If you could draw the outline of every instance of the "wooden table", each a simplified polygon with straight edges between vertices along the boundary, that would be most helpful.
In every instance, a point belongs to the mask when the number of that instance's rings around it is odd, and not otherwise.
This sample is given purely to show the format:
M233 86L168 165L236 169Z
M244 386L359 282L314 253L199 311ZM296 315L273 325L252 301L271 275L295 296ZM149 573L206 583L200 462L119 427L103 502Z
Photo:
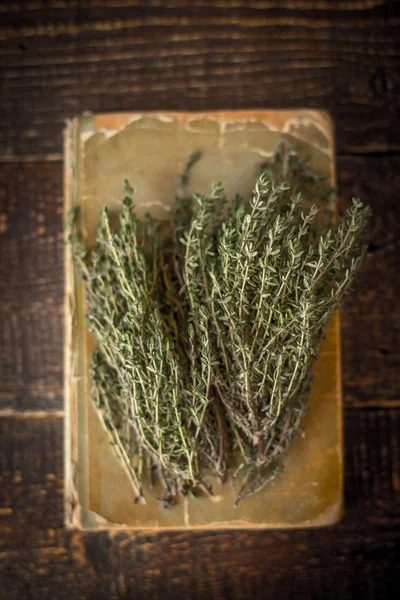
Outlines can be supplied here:
M399 358L400 336L400 246L400 31L399 2L385 0L289 1L203 0L165 2L153 0L38 1L0 2L0 163L0 315L0 598L299 598L387 598L398 593L399 568L396 556L400 543L400 379ZM63 524L63 331L62 132L65 119L83 111L236 109L269 107L324 107L331 111L337 125L337 169L342 208L356 195L372 206L375 216L367 237L372 255L343 311L343 379L345 401L346 513L341 523L333 528L297 531L212 532L145 534L65 531Z

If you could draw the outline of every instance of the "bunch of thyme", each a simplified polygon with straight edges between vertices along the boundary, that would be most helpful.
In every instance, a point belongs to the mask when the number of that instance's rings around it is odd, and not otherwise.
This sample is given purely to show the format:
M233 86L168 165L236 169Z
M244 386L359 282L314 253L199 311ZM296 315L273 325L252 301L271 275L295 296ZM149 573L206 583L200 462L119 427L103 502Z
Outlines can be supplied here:
M248 199L237 196L229 203L222 184L214 184L209 196L184 194L190 169L200 157L199 152L191 156L180 178L173 220L160 224L148 217L140 222L133 211L132 190L127 182L119 229L112 231L106 208L102 213L95 250L89 251L76 233L72 236L76 259L86 283L88 325L97 342L91 365L94 398L118 453L133 479L139 500L143 501L143 469L156 470L164 489L162 502L169 507L175 498L200 489L212 493L204 478L211 473L223 480L228 472L239 481L236 503L265 484L279 471L286 448L301 430L301 418L306 410L310 388L310 371L330 317L348 291L366 251L358 242L370 212L355 198L350 209L334 224L328 209L332 193L319 174L313 172L293 148L281 143L271 159L262 165L252 196Z

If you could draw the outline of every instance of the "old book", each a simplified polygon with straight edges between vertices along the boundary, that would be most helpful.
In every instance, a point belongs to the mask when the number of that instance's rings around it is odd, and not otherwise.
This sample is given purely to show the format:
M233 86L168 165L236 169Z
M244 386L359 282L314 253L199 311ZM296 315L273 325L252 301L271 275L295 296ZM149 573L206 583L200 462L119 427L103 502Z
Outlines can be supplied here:
M315 368L315 378L309 412L303 420L305 436L292 444L286 456L284 472L260 492L234 507L234 491L231 485L214 483L215 499L187 499L172 510L161 510L156 499L160 490L150 491L147 505L135 504L129 477L115 455L106 431L90 398L88 368L93 343L86 330L83 282L73 268L70 251L67 247L65 267L65 493L67 525L85 528L118 527L143 528L265 528L322 526L338 521L342 512L343 480L342 419L339 316L335 314ZM321 111L296 110L292 111L235 111L196 113L136 113L86 115L69 122L65 136L65 215L74 206L81 207L83 233L92 244L100 210L107 204L112 214L120 209L123 179L128 179L135 189L135 202L139 215L149 210L159 218L167 218L175 191L176 179L191 151L203 150L203 158L190 180L190 190L207 194L213 181L223 181L230 197L237 192L248 196L255 182L255 166L270 155L281 137L295 143L303 154L310 156L312 167L325 173L335 183L333 127L329 117Z

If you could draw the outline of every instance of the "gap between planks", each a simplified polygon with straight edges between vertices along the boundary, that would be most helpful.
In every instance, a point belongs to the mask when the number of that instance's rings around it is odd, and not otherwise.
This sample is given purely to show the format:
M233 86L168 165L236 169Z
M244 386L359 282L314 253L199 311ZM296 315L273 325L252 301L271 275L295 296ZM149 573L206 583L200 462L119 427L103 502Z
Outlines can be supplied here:
M344 410L349 411L354 409L358 410L369 409L378 409L376 410L385 409L396 409L400 408L400 400L384 400L376 401L372 400L366 401L348 401L344 400Z
M48 162L62 162L64 157L62 153L50 153L48 154L34 154L4 155L0 155L0 164L21 163Z
M50 410L46 411L40 410L24 410L4 409L0 411L0 418L11 418L9 417L20 419L59 419L65 417L65 410Z

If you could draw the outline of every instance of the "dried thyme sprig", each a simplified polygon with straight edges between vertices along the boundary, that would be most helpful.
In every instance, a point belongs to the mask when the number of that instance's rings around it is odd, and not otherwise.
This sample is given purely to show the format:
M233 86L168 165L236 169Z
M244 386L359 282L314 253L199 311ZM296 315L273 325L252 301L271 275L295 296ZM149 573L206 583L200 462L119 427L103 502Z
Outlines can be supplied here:
M318 221L318 207L311 202L323 203L325 216L332 192L318 173L313 173L295 151L283 144L262 168L252 196L246 201L238 196L229 204L221 184L214 184L210 195L184 195L190 169L200 157L199 152L190 157L180 178L174 218L170 224L156 224L150 217L140 223L133 214L132 190L127 184L119 232L111 231L107 212L103 211L95 251L89 252L77 238L75 255L86 282L89 326L98 344L91 363L95 400L118 452L138 490L138 499L142 499L143 464L156 469L165 489L164 500L169 506L173 497L199 487L211 493L203 477L211 472L223 479L229 467L239 479L236 503L274 477L281 467L281 459L289 443L301 430L301 417L306 409L310 384L310 368L317 355L319 344L330 316L348 290L365 252L357 241L370 212L357 200L335 227L325 219ZM325 230L319 231L320 222L325 222Z
M171 294L170 284L165 276L163 254L160 250L161 229L149 219L142 223L138 222L133 212L131 197L124 198L119 231L112 231L107 210L103 211L97 234L97 248L90 253L76 238L76 258L86 283L87 313L89 330L94 334L97 344L92 360L92 381L94 385L94 397L118 452L130 472L142 500L141 470L135 465L138 443L152 464L157 467L159 477L163 481L167 498L171 496L173 487L181 491L194 486L206 487L200 475L195 449L205 411L209 401L209 382L206 375L209 369L209 352L207 348L208 329L206 323L207 315L202 313L195 332L192 325L187 328L188 345L193 355L192 360L182 360L186 355L177 347L178 327L174 314L175 306L167 299ZM160 299L165 299L161 308Z

